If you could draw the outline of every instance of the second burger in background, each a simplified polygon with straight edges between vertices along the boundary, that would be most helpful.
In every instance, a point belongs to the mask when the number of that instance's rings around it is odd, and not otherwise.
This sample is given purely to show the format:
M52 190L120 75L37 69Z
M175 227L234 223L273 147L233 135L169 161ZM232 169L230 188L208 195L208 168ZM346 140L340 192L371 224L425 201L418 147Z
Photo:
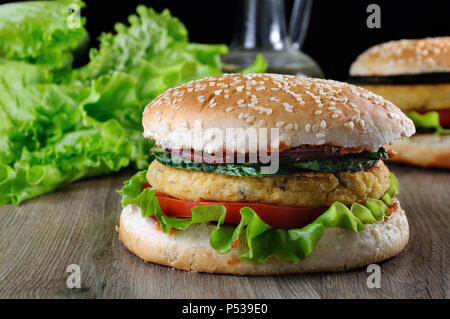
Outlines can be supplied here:
M440 37L415 40L407 40L393 41L374 46L363 52L350 67L351 82L382 96L392 102L406 113L414 122L417 133L411 138L395 142L390 148L399 154L391 160L423 166L432 167L450 168L450 37Z

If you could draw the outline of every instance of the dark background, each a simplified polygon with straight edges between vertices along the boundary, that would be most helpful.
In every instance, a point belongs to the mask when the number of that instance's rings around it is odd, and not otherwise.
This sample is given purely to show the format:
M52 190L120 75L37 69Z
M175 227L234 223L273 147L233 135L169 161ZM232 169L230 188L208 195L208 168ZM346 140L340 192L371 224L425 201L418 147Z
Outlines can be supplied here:
M315 0L313 6L309 29L302 49L316 60L325 72L327 78L344 79L347 75L349 66L358 54L370 46L381 42L406 38L420 38L424 37L450 35L450 1L424 0L420 1L392 0ZM186 25L191 41L209 43L230 43L233 35L234 27L238 14L239 0L191 0L187 1L167 0L140 0L112 1L86 0L87 6L83 11L83 16L87 17L87 27L91 35L91 46L97 46L96 38L102 31L113 31L113 27L116 22L126 22L128 16L133 13L138 4L144 4L160 11L167 8ZM377 3L381 8L381 29L369 29L366 25L366 20L369 14L365 10L370 3ZM286 0L287 17L290 17L293 0Z
M349 66L356 56L371 45L386 41L407 38L420 38L424 37L450 35L450 1L439 1L433 0L423 1L377 0L366 1L362 0L315 0L313 6L309 29L302 49L319 63L328 78L341 79L346 78ZM190 41L198 42L230 44L232 38L235 24L238 14L239 0L194 0L186 1L164 0L132 0L112 2L93 0L87 0L87 7L83 13L87 18L87 27L91 34L93 40L103 31L111 31L115 22L120 21L125 22L129 14L134 12L137 5L141 3L154 8L158 11L169 8L173 15L179 18L188 28ZM369 29L366 25L366 20L369 14L365 10L370 3L375 3L381 6L381 29ZM286 0L286 11L289 20L293 0ZM95 44L94 40L91 45Z

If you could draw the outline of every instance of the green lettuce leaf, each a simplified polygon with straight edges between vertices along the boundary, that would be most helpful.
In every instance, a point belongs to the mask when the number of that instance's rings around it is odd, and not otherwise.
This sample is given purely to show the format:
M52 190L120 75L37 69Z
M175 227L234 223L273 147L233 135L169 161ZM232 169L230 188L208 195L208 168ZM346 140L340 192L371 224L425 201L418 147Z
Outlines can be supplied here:
M134 175L131 179L125 182L123 188L119 192L122 196L121 205L126 206L132 204L140 206L143 217L150 217L152 216L158 219L162 231L167 232L172 228L183 230L195 223L206 223L212 221L218 221L225 213L225 209L223 205L215 205L197 206L192 209L192 218L179 218L166 216L161 210L157 197L155 195L156 189L150 187L143 189L143 186L146 181L146 171L140 171Z
M66 134L56 143L43 147L31 152L24 148L20 158L12 165L0 164L0 204L12 203L17 204L27 199L52 191L61 186L83 177L95 176L118 170L129 165L130 161L128 156L131 152L130 145L127 135L116 120L109 120L97 128L83 129Z
M10 203L17 204L24 200L52 191L58 187L81 178L105 174L133 164L141 169L148 165L149 156L147 151L152 143L142 137L140 127L133 124L133 120L119 115L114 112L109 113L108 107L114 100L121 104L124 110L132 115L139 106L134 99L122 96L122 92L115 89L127 80L118 75L102 78L101 84L95 82L90 86L82 86L70 84L50 84L51 77L47 68L20 62L9 62L0 65L0 110L3 120L0 124L0 165L3 173L0 182L0 204Z
M73 52L78 48L87 42L88 36L84 26L84 19L80 20L80 27L74 28L69 28L67 21L71 13L67 10L72 2L80 7L84 6L83 2L79 1L67 1L33 1L9 3L0 5L0 58L22 61L34 64L43 64L53 68L61 68L70 66L73 59Z
M445 134L450 134L450 129L446 129L441 126L440 125L439 117L439 113L434 111L430 111L423 114L420 114L416 112L410 112L405 114L413 121L415 126L418 133L432 132L438 135Z
M367 199L365 205L355 203L349 208L344 204L337 202L333 204L313 222L301 228L287 230L274 228L262 221L251 208L245 207L240 210L241 220L238 225L225 225L226 208L222 205L202 205L192 208L192 218L179 218L166 216L161 210L158 200L155 195L156 189L150 187L143 189L146 178L146 171L141 171L124 183L124 187L119 192L122 196L122 206L133 204L139 206L143 217L153 216L159 220L162 231L167 232L172 228L182 230L195 223L217 222L217 226L210 236L210 243L213 248L220 253L228 253L232 248L233 242L237 240L242 241L241 245L245 245L245 251L239 258L254 263L265 263L269 258L274 257L280 260L295 263L307 257L314 251L326 228L339 227L358 232L364 230L364 224L379 222L383 221L389 205L393 205L392 198L398 194L399 188L398 181L393 173L390 174L390 186L381 200L373 199Z
M268 66L266 60L262 54L257 54L255 60L253 64L245 68L238 73L240 73L244 74L251 73L262 73L266 71Z
M162 92L171 87L182 84L190 80L221 74L219 55L227 53L227 47L223 45L207 45L188 42L188 37L186 28L179 20L171 16L169 11L165 10L161 13L156 13L153 9L140 5L137 9L137 15L131 15L128 20L130 27L118 22L115 26L116 34L108 33L102 34L99 39L100 45L99 49L92 49L90 53L90 63L72 73L73 79L85 82L98 78L103 75L119 72L123 72L136 78L138 82L137 97L145 105Z
M152 159L148 151L154 142L142 137L141 115L145 105L166 89L193 79L221 74L219 55L227 52L226 46L197 44L188 42L186 27L166 10L160 14L141 6L137 7L138 15L129 16L130 25L116 24L116 34L106 33L100 37L100 49L92 49L90 63L78 69L70 69L73 53L85 38L84 19L80 28L71 29L67 27L68 5L72 3L83 5L80 1L61 0L56 2L42 1L17 3L0 6L0 106L0 205L8 203L18 204L24 200L52 191L61 186L81 178L109 173L131 165L143 170Z

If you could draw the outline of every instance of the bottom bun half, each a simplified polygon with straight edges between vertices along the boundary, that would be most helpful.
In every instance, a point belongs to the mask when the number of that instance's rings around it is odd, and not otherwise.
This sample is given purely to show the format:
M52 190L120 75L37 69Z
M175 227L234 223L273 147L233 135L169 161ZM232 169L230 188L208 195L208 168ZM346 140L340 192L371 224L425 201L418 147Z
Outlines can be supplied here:
M380 223L366 224L364 231L358 233L341 228L332 228L326 229L316 248L310 256L296 264L281 261L271 258L264 264L254 264L238 259L246 248L245 243L225 254L218 253L209 245L209 236L216 226L209 224L195 224L182 231L176 231L171 234L167 234L159 230L158 223L152 218L142 218L139 206L129 205L123 209L120 219L119 238L128 249L139 257L147 261L188 271L244 275L264 275L287 274L326 271L339 271L351 269L378 262L397 255L407 244L409 237L409 228L407 219L399 204L397 211Z
M417 134L413 136L413 137L397 141L392 145L385 147L389 150L396 151L398 155L389 160L393 162L398 162L427 167L444 168L450 168L450 135Z

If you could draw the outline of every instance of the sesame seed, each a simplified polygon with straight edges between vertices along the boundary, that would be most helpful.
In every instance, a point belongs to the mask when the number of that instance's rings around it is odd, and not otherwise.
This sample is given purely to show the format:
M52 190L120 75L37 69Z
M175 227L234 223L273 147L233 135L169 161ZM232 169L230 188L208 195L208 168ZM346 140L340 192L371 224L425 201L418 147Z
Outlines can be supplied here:
M317 115L318 115L322 113L322 111L321 110L317 110L313 113Z
M327 125L325 121L323 119L320 124L320 127L324 129L324 127L325 129Z
M249 116L246 121L247 122L251 122L255 119L254 116Z
M339 116L339 114L337 113L333 113L331 117L334 118L338 118Z
M234 108L232 105L231 107L227 107L225 111L228 112L232 111Z
M292 142L291 139L292 138L286 137L285 142L286 145L290 146Z
M325 140L324 139L320 139L317 143L317 145L321 145L325 144Z
M354 128L354 126L353 122L348 122L344 124L344 126L349 128L352 129Z
M291 123L290 123L286 125L285 128L285 129L290 130L293 128L293 124Z
M276 127L280 127L284 125L285 122L283 121L279 121L276 123Z
M311 125L310 124L306 124L305 126L305 130L308 132L310 132L311 128Z

